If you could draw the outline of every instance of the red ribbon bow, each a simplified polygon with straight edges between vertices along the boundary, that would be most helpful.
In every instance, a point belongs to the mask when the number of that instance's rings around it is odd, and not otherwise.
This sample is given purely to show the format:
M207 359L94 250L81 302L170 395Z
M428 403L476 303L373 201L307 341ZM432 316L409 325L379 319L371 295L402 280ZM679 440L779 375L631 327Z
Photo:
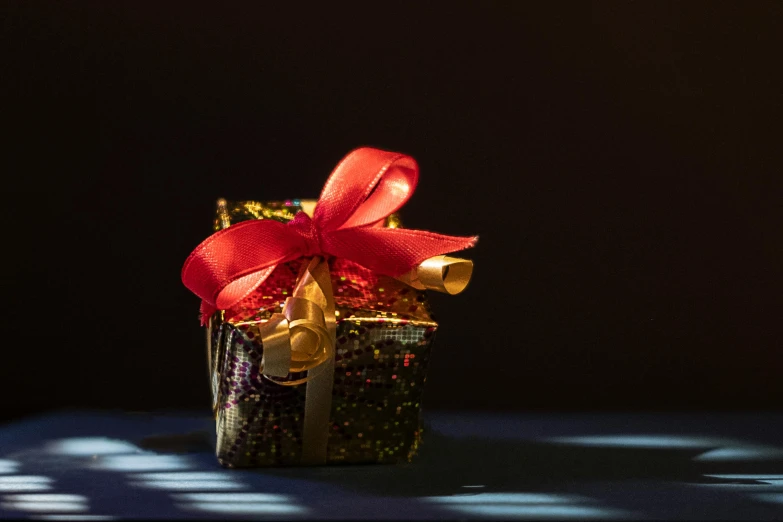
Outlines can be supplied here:
M414 192L418 179L418 166L413 157L372 148L359 148L348 154L335 168L324 187L312 218L300 211L288 224L272 220L254 220L238 223L215 233L200 244L190 255L183 266L182 280L186 287L202 298L202 324L218 309L228 309L246 297L270 275L277 265L302 257L329 255L347 259L379 274L395 277L408 272L428 258L474 246L478 238L449 236L425 231L383 227L384 219L403 206Z

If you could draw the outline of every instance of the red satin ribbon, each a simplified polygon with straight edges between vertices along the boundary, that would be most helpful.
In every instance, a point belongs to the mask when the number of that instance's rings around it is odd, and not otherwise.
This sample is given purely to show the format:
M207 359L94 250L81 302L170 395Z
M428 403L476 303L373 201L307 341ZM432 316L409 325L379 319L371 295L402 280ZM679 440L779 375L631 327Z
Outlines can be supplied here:
M428 258L474 246L478 238L449 236L419 230L388 228L382 226L385 219L404 205L413 193L418 180L418 166L413 157L372 148L359 148L350 153L337 165L323 188L312 218L300 211L288 224L272 220L254 220L238 223L215 233L200 244L190 255L183 266L182 280L186 287L202 298L202 325L215 310L230 308L251 293L270 275L277 265L302 257L329 255L350 260L379 274L395 277L408 272Z

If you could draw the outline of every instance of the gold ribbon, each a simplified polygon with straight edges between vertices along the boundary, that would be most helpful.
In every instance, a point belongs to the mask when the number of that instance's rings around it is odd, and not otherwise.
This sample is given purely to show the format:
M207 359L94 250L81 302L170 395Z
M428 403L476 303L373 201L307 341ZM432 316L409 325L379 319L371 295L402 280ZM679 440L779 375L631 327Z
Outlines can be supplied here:
M316 256L303 266L292 294L285 302L282 313L275 313L260 331L263 347L261 373L270 380L284 386L295 386L307 382L304 416L302 464L317 464L325 462L328 436L334 374L334 347L336 340L336 325L335 306L328 264L322 257ZM295 380L278 380L273 377L285 377L290 373L307 371L307 377Z
M326 463L335 361L336 325L335 305L328 263L323 257L315 256L302 268L291 296L285 300L282 312L274 314L260 330L263 347L261 370L263 376L279 385L294 386L307 383L304 415L302 464L309 465ZM472 261L440 255L426 260L413 270L397 279L419 290L429 289L454 295L465 289L471 277L473 266ZM307 377L295 380L281 380L291 373L307 371Z
M469 260L442 255L438 255L426 260L411 271L395 278L400 281L419 290L432 290L453 295L461 293L467 286L471 278L473 267L473 262Z

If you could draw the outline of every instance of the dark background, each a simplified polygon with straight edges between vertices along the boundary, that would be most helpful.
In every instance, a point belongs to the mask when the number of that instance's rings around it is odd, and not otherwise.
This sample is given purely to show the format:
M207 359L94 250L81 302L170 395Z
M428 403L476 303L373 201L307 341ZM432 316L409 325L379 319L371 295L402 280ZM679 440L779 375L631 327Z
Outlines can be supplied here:
M203 331L197 323L198 300L179 281L180 268L189 252L210 233L214 199L272 199L316 196L335 163L353 147L368 145L412 154L421 165L420 187L402 213L406 226L454 234L479 234L474 280L464 295L431 297L442 325L425 400L430 409L603 410L688 410L779 409L781 404L781 174L781 65L783 6L780 2L452 3L388 3L383 11L362 4L277 6L221 5L206 9L189 4L20 2L2 4L3 227L3 338L0 360L0 417L7 419L53 408L90 407L131 409L209 408Z

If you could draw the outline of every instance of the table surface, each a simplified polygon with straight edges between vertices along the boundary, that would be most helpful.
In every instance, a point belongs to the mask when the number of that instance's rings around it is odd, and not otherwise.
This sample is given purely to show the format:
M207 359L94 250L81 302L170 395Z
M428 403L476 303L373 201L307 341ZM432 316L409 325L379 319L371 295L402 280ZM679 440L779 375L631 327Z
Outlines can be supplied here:
M399 466L339 466L226 470L217 465L211 445L214 424L207 416L183 413L59 412L0 426L0 518L31 518L52 520L145 518L272 519L634 519L783 520L783 414L473 414L431 413L426 416L427 431L420 454L412 463Z

